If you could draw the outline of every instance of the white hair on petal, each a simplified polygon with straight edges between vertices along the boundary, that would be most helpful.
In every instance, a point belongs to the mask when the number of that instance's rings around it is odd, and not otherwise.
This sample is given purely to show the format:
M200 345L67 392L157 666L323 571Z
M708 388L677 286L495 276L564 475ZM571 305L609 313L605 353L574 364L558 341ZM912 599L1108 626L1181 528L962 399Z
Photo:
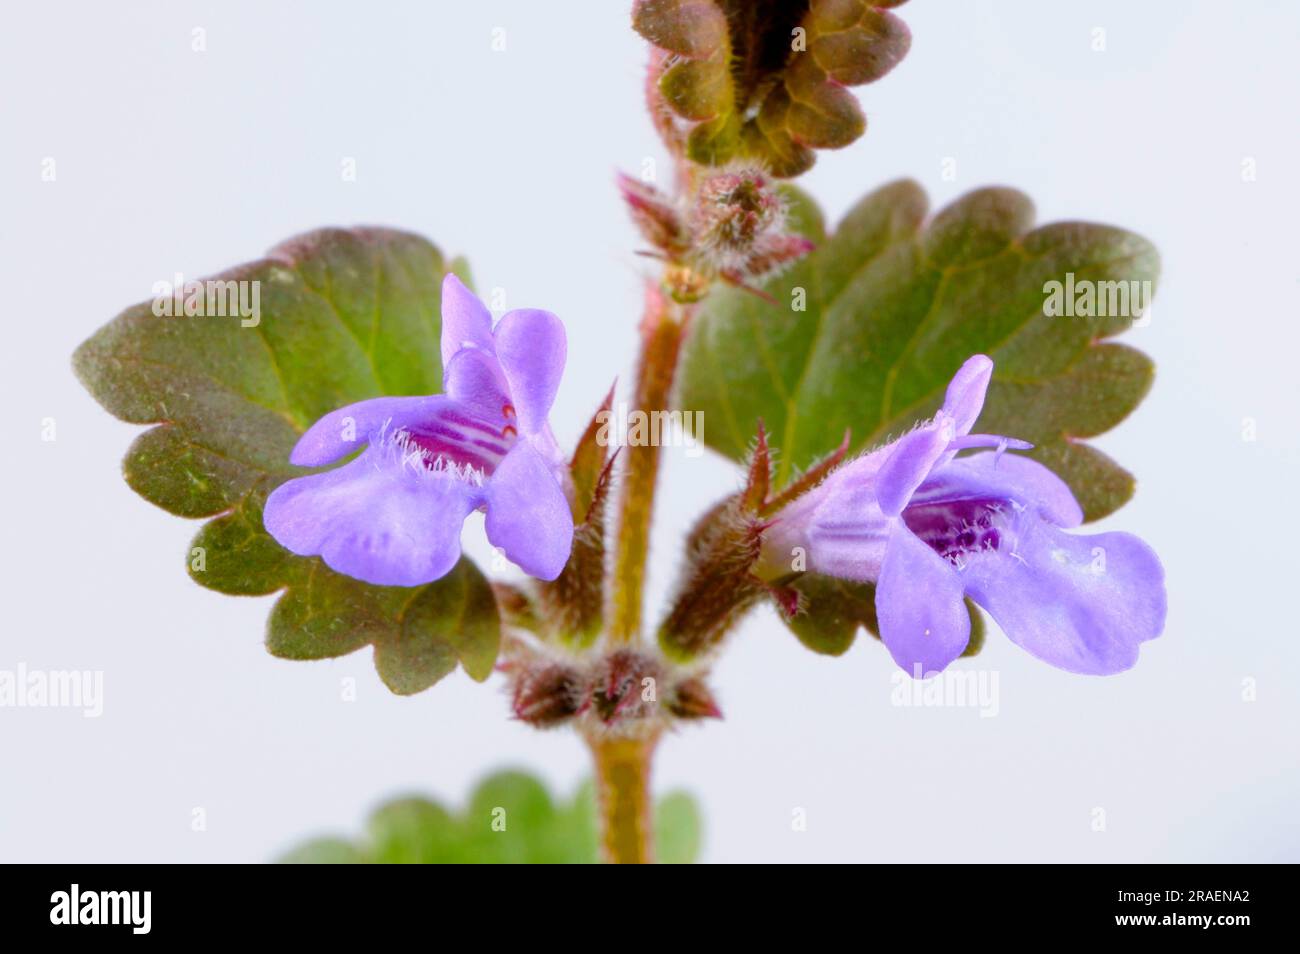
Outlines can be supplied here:
M427 479L452 480L481 487L486 479L483 470L467 463L463 464L434 453L416 442L404 427L389 432L391 421L389 417L371 438L370 444L380 452L380 459L376 461L376 466L395 465L405 472Z

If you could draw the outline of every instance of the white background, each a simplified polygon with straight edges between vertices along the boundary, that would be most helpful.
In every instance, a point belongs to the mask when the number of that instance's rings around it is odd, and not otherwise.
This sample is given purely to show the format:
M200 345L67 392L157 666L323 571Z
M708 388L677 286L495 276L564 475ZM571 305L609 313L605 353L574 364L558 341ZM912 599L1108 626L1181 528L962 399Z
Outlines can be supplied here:
M546 306L566 319L572 356L553 420L562 440L571 441L615 374L628 378L644 263L611 179L663 154L639 105L644 51L621 2L520 3L57 3L15 5L0 36L0 250L5 308L0 364L6 422L0 668L103 669L106 711L97 721L62 709L0 709L0 859L11 861L259 861L318 831L356 832L377 800L413 790L460 804L476 777L504 765L529 766L567 795L589 768L578 740L509 722L498 676L483 687L458 674L412 700L388 695L365 652L322 664L276 661L261 647L270 598L232 599L197 587L182 568L193 525L142 502L121 481L118 462L137 429L108 417L73 380L68 355L94 329L178 270L195 278L257 256L283 238L320 225L385 224L416 230L471 260L479 288L504 287L510 306ZM974 665L1000 674L1000 714L890 706L890 658L868 637L840 660L807 653L764 608L734 638L715 675L727 720L669 738L661 748L657 786L690 788L704 805L707 860L1048 861L1298 860L1300 626L1297 622L1297 296L1297 5L1287 2L914 2L899 10L914 32L914 49L895 74L859 90L871 127L848 151L824 154L804 182L834 219L865 191L903 174L918 178L938 205L982 183L1014 184L1034 197L1042 220L1084 218L1131 227L1159 245L1165 265L1152 323L1124 338L1157 360L1156 387L1137 413L1097 443L1140 476L1137 498L1104 525L1138 532L1162 554L1169 580L1169 627L1127 675L1076 677L1039 664L994 632ZM653 555L652 609L667 586L680 535L700 509L737 484L729 464L670 453ZM357 678L357 702L339 701L343 678ZM357 182L341 182L342 158L356 158ZM481 528L470 522L465 540L482 555ZM193 27L206 29L207 52L191 50ZM943 158L957 159L956 182L940 179ZM57 181L41 181L43 158L56 159ZM40 440L45 417L57 420L57 441ZM195 807L206 810L207 831L190 830ZM1242 701L1245 679L1256 680L1258 701ZM806 811L807 831L791 830L794 809ZM506 51L491 50L496 27L505 28Z

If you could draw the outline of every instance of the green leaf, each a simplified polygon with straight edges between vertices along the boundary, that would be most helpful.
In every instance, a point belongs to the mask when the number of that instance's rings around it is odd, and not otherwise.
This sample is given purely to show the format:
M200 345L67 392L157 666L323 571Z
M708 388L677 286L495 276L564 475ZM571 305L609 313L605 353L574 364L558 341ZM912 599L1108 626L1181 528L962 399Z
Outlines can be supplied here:
M384 804L371 815L366 827L370 843L366 850L354 845L355 855L376 863L401 864L418 864L433 863L459 848L459 835L456 820L441 806L420 797L404 797Z
M633 9L633 28L663 52L654 62L662 104L692 128L681 143L675 125L669 127L670 146L682 149L693 162L717 166L742 156L758 160L771 174L786 177L804 173L815 161L814 149L844 147L865 131L866 119L854 96L845 87L877 81L899 63L910 47L910 34L902 20L884 8L899 5L903 0L840 0L809 3L759 2L752 0L637 0Z
M417 797L398 798L383 805L370 816L364 836L356 843L337 837L316 838L297 847L278 859L284 863L594 863L599 858L594 793L590 781L583 784L569 801L556 801L539 781L524 772L504 771L489 776L476 788L463 812L453 813L433 801ZM664 796L655 808L658 858L665 863L691 863L698 854L702 827L693 798L679 791Z
M487 581L472 563L463 559L448 575L416 590L395 618L400 625L391 627L385 635L375 640L375 665L382 679L394 693L408 695L422 691L453 670L458 661L470 677L484 682L492 672L499 649L500 625L494 594Z
M864 627L874 635L879 634L874 601L875 584L850 581L814 573L805 573L788 585L800 594L800 611L790 618L781 613L784 622L806 647L820 654L838 656L847 651L855 640L859 628Z
M279 859L280 863L289 864L353 864L366 863L370 860L349 842L343 839L326 837L313 840L305 843L287 853Z
M678 791L667 794L658 801L655 812L656 860L663 864L690 864L698 857L702 836L702 822L695 800L687 793Z
M995 373L978 429L1034 441L1032 455L1067 480L1091 521L1120 507L1133 494L1133 476L1082 439L1107 431L1131 412L1150 387L1153 371L1149 358L1126 346L1104 340L1125 329L1133 319L1047 316L1045 285L1073 273L1076 281L1156 282L1159 256L1147 240L1115 227L1066 221L1032 228L1033 206L1024 194L1005 188L978 189L951 204L926 224L927 199L918 185L904 180L885 186L860 201L815 251L765 287L776 303L733 289L720 289L708 298L684 347L677 406L704 413L706 442L736 461L743 461L761 418L779 455L777 487L837 445L848 427L856 450L875 446L903 433L939 409L948 379L970 355L983 352L995 359ZM810 238L820 240L818 216L803 212Z
M806 647L820 654L834 656L842 655L851 647L860 628L879 639L879 629L875 606L875 584L867 582L859 582L813 573L805 573L783 585L799 593L800 611L793 616L778 613L786 625ZM965 599L971 623L969 643L961 655L967 657L974 656L982 649L985 638L985 626L982 613L971 600Z
M972 600L966 597L965 602L970 619L970 632L968 644L962 653L962 657L973 657L981 651L985 643L986 629L983 614Z
M260 260L230 270L209 281L242 282L243 299L222 297L225 318L211 314L172 317L156 313L152 300L128 309L87 340L74 354L74 368L87 389L108 411L128 422L157 425L139 435L127 453L123 471L130 486L151 502L180 517L214 517L196 535L186 559L191 577L206 587L237 596L284 592L269 615L267 648L283 658L316 659L337 656L374 643L377 668L392 691L407 694L427 688L460 663L475 680L487 679L498 652L499 623L492 591L480 572L466 559L440 581L419 588L375 587L335 573L316 560L287 553L263 530L262 511L268 493L285 480L306 472L287 463L290 451L304 429L329 410L379 395L424 395L440 390L440 286L449 268L468 275L464 262L446 263L438 249L417 235L382 229L324 229L291 239Z

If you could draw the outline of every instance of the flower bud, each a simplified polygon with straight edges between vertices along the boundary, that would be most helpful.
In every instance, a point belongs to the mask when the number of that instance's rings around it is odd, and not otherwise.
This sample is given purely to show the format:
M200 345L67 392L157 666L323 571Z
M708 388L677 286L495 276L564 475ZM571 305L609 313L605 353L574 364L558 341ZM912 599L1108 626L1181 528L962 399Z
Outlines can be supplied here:
M568 562L555 580L536 584L546 634L578 648L587 647L596 639L601 625L604 602L603 571L605 560L605 517L612 463L606 444L601 437L603 420L608 418L613 395L612 387L581 437L569 466L571 510L574 522L573 544Z
M607 655L596 667L592 687L592 707L595 714L607 724L616 721L643 719L653 715L657 711L659 687L662 677L662 667L658 659L644 652L631 649L618 649Z
M709 688L701 676L691 676L674 685L671 697L667 703L668 710L679 719L690 720L708 718L721 718L722 714Z
M778 195L772 191L767 178L758 168L742 168L705 177L700 184L691 222L698 248L715 251L721 261L736 255L737 264L741 263L759 238L773 228L784 224L784 206Z
M722 500L699 520L687 540L686 553L669 611L658 631L659 644L669 659L691 660L715 648L729 631L765 592L764 584L751 571L760 554L765 523L746 511L741 493Z
M765 278L807 253L813 246L809 240L789 231L786 202L768 175L758 166L736 166L701 179L689 217L691 260L700 270L740 285Z
M587 684L580 670L564 662L538 662L522 665L515 671L512 706L515 717L537 727L549 727L557 725L577 715L589 705Z
M760 238L754 245L749 258L745 265L745 274L752 278L764 278L776 273L789 264L809 253L815 247L812 241L800 235L794 234L770 234Z
M675 259L686 251L686 240L682 220L670 199L652 186L624 174L619 174L618 181L620 192L631 214L634 223L646 241L670 260Z
M664 270L663 283L669 297L679 304L692 304L701 300L708 294L711 278L686 265L670 265Z

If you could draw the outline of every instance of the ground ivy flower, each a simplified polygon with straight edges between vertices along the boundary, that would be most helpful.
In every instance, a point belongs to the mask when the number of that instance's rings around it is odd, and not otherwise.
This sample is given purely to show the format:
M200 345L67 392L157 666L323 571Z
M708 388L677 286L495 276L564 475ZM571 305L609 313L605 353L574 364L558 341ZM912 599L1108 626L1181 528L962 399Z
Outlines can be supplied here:
M978 354L959 369L935 418L892 443L841 466L816 488L780 511L764 538L763 565L788 569L794 547L805 548L809 571L873 583L880 635L896 662L914 676L941 671L967 647L970 624L962 599L965 594L989 612L1010 639L1041 660L1077 674L1111 674L1133 666L1141 643L1161 634L1166 610L1163 570L1153 550L1133 535L1117 532L1078 536L1063 531L1080 525L1084 514L1066 484L1047 468L1026 457L1004 452L1032 446L1012 438L969 433L981 410L994 363ZM968 448L994 448L962 458L957 453Z
M489 311L454 275L447 275L442 287L442 352L444 394L422 397L381 397L352 404L325 415L300 438L289 460L304 467L324 467L363 446L360 456L336 469L293 479L277 488L266 501L265 528L284 546L298 555L319 555L334 570L373 584L411 586L427 583L446 574L459 559L462 522L473 511L484 508L487 539L527 573L547 581L558 577L569 557L574 527L565 488L568 474L547 420L565 363L566 339L560 319L544 310L522 309L507 313L493 330Z

